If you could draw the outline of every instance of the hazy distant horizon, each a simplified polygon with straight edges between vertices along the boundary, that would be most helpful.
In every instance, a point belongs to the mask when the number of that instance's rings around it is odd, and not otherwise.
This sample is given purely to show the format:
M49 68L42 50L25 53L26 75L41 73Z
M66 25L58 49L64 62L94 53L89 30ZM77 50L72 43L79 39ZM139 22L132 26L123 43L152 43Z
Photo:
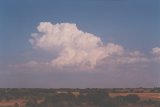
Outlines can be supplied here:
M96 0L83 0L79 1L71 0L66 1L60 0L41 0L37 1L27 0L16 0L12 1L6 0L1 0L0 3L0 88L135 88L140 87L149 88L160 87L160 9L160 0Z

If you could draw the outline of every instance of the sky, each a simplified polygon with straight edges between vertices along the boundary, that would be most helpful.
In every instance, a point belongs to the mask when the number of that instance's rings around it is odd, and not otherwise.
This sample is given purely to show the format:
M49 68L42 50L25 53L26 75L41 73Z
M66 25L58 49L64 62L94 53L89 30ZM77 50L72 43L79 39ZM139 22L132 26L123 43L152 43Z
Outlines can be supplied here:
M160 87L160 0L41 0L37 1L29 0L0 0L0 88L123 88L146 87Z

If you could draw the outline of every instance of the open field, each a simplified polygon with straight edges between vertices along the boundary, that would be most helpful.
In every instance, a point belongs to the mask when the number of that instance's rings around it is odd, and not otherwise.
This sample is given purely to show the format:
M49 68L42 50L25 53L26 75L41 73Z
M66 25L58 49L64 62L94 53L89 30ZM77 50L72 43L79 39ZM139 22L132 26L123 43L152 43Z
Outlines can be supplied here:
M146 100L150 99L160 101L160 93L109 93L109 96L113 98L119 96L126 96L130 94L133 94L138 96L142 99L140 100Z
M70 89L66 88L62 89L41 89L37 88L33 89L9 88L1 88L0 91L0 107L160 107L160 90L159 88L141 89L143 88L127 89L120 88L116 89L100 89L96 88L90 89L92 88L82 89Z
M0 107L16 107L17 104L19 106L17 107L25 106L25 100L21 99L18 99L16 100L3 101L0 101Z

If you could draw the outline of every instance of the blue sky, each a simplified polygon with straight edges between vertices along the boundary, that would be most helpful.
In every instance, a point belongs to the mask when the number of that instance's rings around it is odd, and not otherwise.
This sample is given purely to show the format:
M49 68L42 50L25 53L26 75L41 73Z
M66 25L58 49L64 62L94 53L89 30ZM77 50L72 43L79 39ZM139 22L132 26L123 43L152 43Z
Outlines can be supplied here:
M85 32L88 32L97 36L100 37L104 44L111 42L118 44L128 51L133 51L137 50L145 54L145 57L153 57L150 55L153 47L160 47L160 1L158 0L41 0L37 1L29 0L16 0L12 1L8 0L0 0L0 68L1 76L8 78L7 83L0 81L0 87L25 87L24 85L16 85L17 81L21 81L23 78L15 79L22 73L23 77L24 76L23 72L30 70L28 76L24 81L33 80L33 83L41 84L36 87L54 87L54 84L50 84L46 86L39 81L34 79L35 77L30 75L36 75L36 72L30 72L33 70L29 68L20 69L16 69L14 74L11 73L11 69L7 66L21 63L25 63L31 60L47 60L52 57L52 54L34 50L32 45L29 41L32 33L38 32L36 29L40 22L63 23L75 23L79 29ZM154 67L160 64L154 62L148 65L151 70L146 71L146 79L149 75L151 83L150 82L149 86L159 85L155 82L158 79L157 75L159 68ZM96 77L97 79L93 85L88 85L88 87L115 87L119 84L118 79L114 82L108 83L112 85L106 85L104 81L109 81L110 79L99 80L101 77ZM63 78L59 84L63 84L61 85L55 85L55 87L63 87L64 84L72 80L67 80L70 78L69 74L76 75L79 78L86 74L84 73L77 75L79 74L73 73L66 74L67 76L55 73L55 74ZM137 81L131 81L131 85L125 86L126 83L122 83L121 87L131 87L146 86L142 78ZM147 68L143 69L139 69L134 75L138 75L139 73L144 72ZM87 87L87 85L80 82L80 79L78 79L77 84L79 83L81 87ZM87 75L84 80L88 81L87 78L90 77L91 81L94 77L87 73L88 77ZM106 78L110 75L116 75L112 72L108 72L104 74L107 75ZM30 81L26 87L33 87ZM69 84L70 87L76 87L76 85ZM39 75L43 75L45 73L41 71ZM46 75L45 77L45 81L49 81ZM115 78L123 78L122 74L121 76ZM99 75L104 75L100 71ZM88 82L87 84L92 84L92 82ZM101 83L102 82L102 85L97 85ZM138 68L136 64L134 66ZM121 68L125 69L123 66ZM73 82L75 79L73 77ZM155 78L156 80L151 80ZM104 69L101 71L105 71ZM18 75L16 74L18 71ZM54 75L54 71L52 74ZM3 81L6 79L2 79Z

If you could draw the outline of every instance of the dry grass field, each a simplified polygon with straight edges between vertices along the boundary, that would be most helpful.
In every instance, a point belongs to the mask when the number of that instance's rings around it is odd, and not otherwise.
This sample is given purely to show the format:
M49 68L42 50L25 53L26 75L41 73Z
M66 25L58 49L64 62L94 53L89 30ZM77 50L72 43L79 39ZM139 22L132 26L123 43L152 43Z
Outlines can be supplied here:
M83 102L79 104L83 104L85 98L87 106L91 107L94 105L90 106L91 102L95 101L95 100L91 98L98 98L109 99L111 102L107 103L106 102L103 104L112 104L113 101L115 103L120 106L118 107L142 107L141 104L145 104L144 105L143 107L160 107L160 92L136 92L111 92L110 90L109 96L105 97L106 91L104 90L91 89L87 89L76 91L74 90L72 91L68 89L68 92L66 90L59 89L58 92L56 89L56 91L52 89L28 89L1 89L1 94L0 107L26 107L36 107L33 105L41 105L41 107L50 107L49 103L56 107L59 104L65 101L66 106L64 107L70 107L70 105L66 105L71 103L66 103L67 101L72 103L75 107L74 101L81 102ZM134 104L128 100L125 99L129 97L119 97L124 99L124 101L117 98L117 99L114 97L121 96L127 96L129 95L138 95L135 97L139 96L138 100L139 101ZM69 93L67 93L70 92L74 95L73 96ZM56 101L57 103L54 102L54 104L51 102ZM98 101L101 101L99 100L95 99ZM72 100L75 99L77 100ZM75 106L78 107L80 106ZM140 97L140 101L139 99Z
M17 104L18 104L19 107L24 107L25 105L25 100L21 99L17 99L19 100L15 100L5 101L1 101L0 103L0 107L14 107L16 103Z
M113 97L122 96L126 96L130 94L134 94L139 96L141 99L141 100L145 100L150 99L160 101L160 93L109 93L109 96L115 98Z

